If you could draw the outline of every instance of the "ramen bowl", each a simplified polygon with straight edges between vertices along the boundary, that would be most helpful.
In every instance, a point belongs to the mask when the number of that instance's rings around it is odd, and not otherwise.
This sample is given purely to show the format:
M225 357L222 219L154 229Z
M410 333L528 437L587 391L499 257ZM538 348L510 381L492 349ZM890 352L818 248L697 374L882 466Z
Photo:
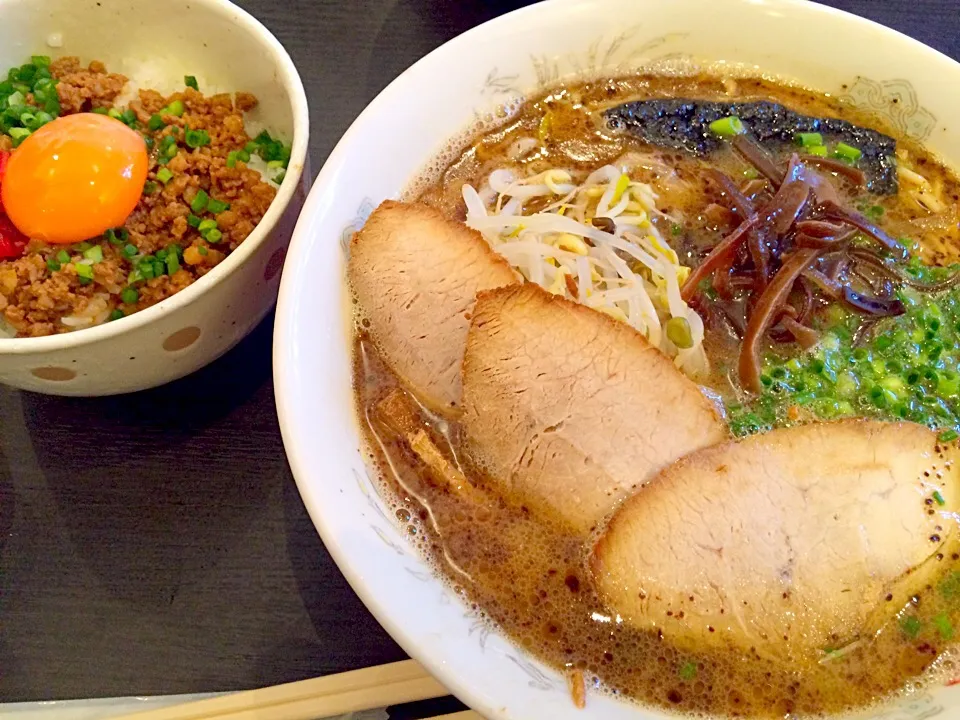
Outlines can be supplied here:
M308 108L303 86L292 61L275 37L250 15L226 0L175 0L159 5L139 0L104 4L93 0L1 0L0 11L0 60L4 67L18 66L33 55L80 56L81 62L102 61L110 71L126 75L135 86L169 92L182 89L185 75L194 75L205 93L245 91L254 94L261 102L246 118L247 128L266 128L292 146L291 160L276 197L256 228L233 253L198 281L156 304L122 319L70 333L34 338L0 338L0 383L48 394L93 396L129 392L163 384L207 365L238 342L265 316L275 302L286 247L307 191L305 169L308 137Z
M588 688L585 710L574 708L564 675L538 662L477 616L447 582L421 556L381 496L363 448L352 389L351 300L343 279L349 239L382 200L399 197L425 171L480 124L492 123L532 93L559 81L620 75L645 67L666 71L700 66L772 76L836 95L883 117L903 134L916 138L954 167L960 165L960 134L948 130L960 104L950 89L960 82L960 65L913 40L871 22L812 3L789 0L637 0L553 0L512 13L465 33L419 61L384 90L352 125L326 163L298 221L281 287L274 352L276 393L285 446L304 502L332 556L366 605L403 648L465 702L487 718L645 720L672 717L668 711L641 707ZM861 718L945 718L960 715L960 689L935 687L850 716Z

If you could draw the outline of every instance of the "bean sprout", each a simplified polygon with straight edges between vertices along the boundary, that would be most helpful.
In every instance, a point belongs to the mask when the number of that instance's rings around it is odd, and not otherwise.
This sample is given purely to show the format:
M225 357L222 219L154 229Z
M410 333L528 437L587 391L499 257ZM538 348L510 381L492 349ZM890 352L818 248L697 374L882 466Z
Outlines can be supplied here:
M668 217L656 207L657 194L651 186L631 180L629 176L611 164L594 171L578 186L569 171L553 168L527 178L519 178L509 169L493 170L480 192L467 183L462 189L469 226L479 231L495 250L527 279L550 291L627 322L674 361L680 369L697 378L710 370L703 348L704 327L701 318L682 299L679 288L690 272L649 218ZM677 316L689 322L692 346L678 349L662 330L666 322ZM535 211L524 206L534 200L542 209Z

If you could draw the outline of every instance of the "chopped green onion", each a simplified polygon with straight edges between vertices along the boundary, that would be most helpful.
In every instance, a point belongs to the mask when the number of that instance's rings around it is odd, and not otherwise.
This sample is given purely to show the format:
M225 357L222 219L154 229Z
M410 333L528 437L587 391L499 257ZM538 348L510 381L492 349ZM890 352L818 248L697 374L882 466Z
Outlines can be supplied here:
M275 160L267 163L268 169L276 169L284 167L284 163L279 160ZM620 177L628 177L623 175ZM628 181L629 183L629 178Z
M164 152L165 158L171 159L176 156L178 150L177 146L175 142L168 144Z
M118 120L122 120L122 113L118 110L114 108L109 108L107 111L107 115L112 118Z
M709 130L716 135L722 137L731 137L745 133L745 128L739 117L735 116L730 116L715 120L709 124Z
M954 634L954 629L951 622L945 613L940 613L934 618L933 622L943 640L950 640Z
M136 288L128 286L122 290L120 295L122 303L129 305L135 304L139 298L139 293Z
M27 63L19 67L18 74L18 79L24 82L30 82L34 79L37 69L36 65L31 63Z
M945 505L945 500L942 495L938 490L933 493L933 499L941 506Z
M912 639L917 637L922 627L921 621L916 616L906 616L901 619L899 623L902 632L908 637Z
M92 265L81 263L74 264L77 275L82 279L92 280L94 275Z
M154 261L156 259L152 256L146 256L140 260L137 269L143 278L148 280L156 277Z
M229 168L235 168L238 157L238 151L229 151L226 161L226 166Z
M186 86L199 91L198 83L195 76L186 75L184 81Z
M817 132L800 132L795 137L795 141L797 145L806 148L819 146L823 146L823 139L821 133Z
M168 254L169 250L165 248L158 250L155 254L157 259L162 260L160 261L165 261Z
M206 209L209 199L209 195L201 188L196 194L190 206L194 213L201 213Z
M212 219L203 219L199 224L197 230L202 234L210 230L215 229L219 226L216 221Z
M50 56L37 55L33 55L31 58L31 63L36 66L41 67L48 67L52 61Z
M209 134L204 130L188 130L185 134L185 142L187 146L193 149L209 145L211 141Z
M280 168L273 176L272 179L275 183L280 184L284 180L286 171L284 168Z
M194 228L198 228L201 222L201 220L197 215L190 213L187 218L187 222L189 226Z
M61 250L57 253L56 258L61 264L65 264L70 262L71 258L70 254L65 250Z
M135 112L129 108L121 112L121 120L127 125L132 127L136 124L137 120L137 116Z
M18 90L14 92L7 97L7 107L16 107L24 105L25 99L24 94Z
M197 247L198 252L201 256L205 256L209 253L207 247L201 245Z
M807 147L806 150L809 155L820 157L826 157L828 153L827 147L823 145L817 145L815 146Z
M14 127L9 130L9 136L14 140L14 147L16 147L31 134L31 130L24 128Z
M213 214L218 214L227 210L230 208L230 204L226 202L211 197L208 202L207 211Z
M46 262L47 266L50 271L59 271L62 267L60 262L54 257L49 257Z
M250 161L251 157L250 153L245 149L237 152L237 160L246 163Z
M222 233L218 228L214 228L210 230L203 236L206 241L213 244L219 243L222 238Z
M32 126L28 126L29 129L36 130L52 121L54 119L52 115L45 111L40 111L35 114Z
M957 439L960 435L956 430L951 429L940 433L938 437L938 441L942 443L946 443L951 442Z
M839 141L835 147L834 152L835 157L856 163L862 156L862 151L855 147Z
M113 321L118 320L126 316L122 309L116 308L111 313L108 320Z
M946 599L951 601L951 605L955 605L955 601L960 600L960 571L954 571L938 584L938 589L941 595Z
M158 180L164 184L166 184L173 178L173 174L167 167L161 167L156 173L157 180Z
M184 114L185 108L183 102L180 100L175 100L162 110L161 109L161 114L174 116L176 117L180 117Z
M36 119L35 115L29 112L24 112L26 113L21 114L19 120L21 124L29 129L31 125Z
M147 181L144 185L143 194L148 195L152 195L157 191L158 187L156 183L152 181Z
M148 121L147 126L150 131L157 131L164 127L165 125L163 118L160 114L153 114Z
M138 254L138 250L136 246L132 244L126 244L123 249L123 255L128 258L132 258Z
M180 268L179 258L176 252L170 252L166 258L166 265L168 274L172 275L176 273Z
M257 151L259 146L256 142L252 141L246 143L243 150L244 152L248 153L248 155Z
M274 161L281 161L285 169L291 156L291 148L285 145L279 140L272 138L268 132L264 130L250 143L245 146L245 150L252 152L256 151L259 156L267 162ZM254 147L251 149L251 143Z
M83 255L86 259L96 263L103 261L103 251L100 245L95 245L83 251Z
M115 229L111 228L104 233L104 237L113 245L119 245L124 242L119 238Z
M2 116L5 126L10 127L16 126L19 121L20 116L25 112L29 112L32 108L22 105L18 105L4 110Z

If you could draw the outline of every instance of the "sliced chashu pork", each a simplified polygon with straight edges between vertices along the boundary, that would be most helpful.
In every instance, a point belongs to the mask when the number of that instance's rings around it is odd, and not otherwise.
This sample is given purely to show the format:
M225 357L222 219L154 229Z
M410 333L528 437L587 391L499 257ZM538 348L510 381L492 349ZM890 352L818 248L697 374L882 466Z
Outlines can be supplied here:
M714 408L693 382L676 369L672 362L631 327L598 312L550 294L532 284L481 293L474 311L463 367L463 414L461 418L471 456L492 478L529 507L550 513L582 533L587 531L610 511L616 502L658 470L686 453L723 441L728 435Z
M460 368L476 292L518 282L517 277L507 262L494 252L478 233L424 205L384 201L371 215L362 229L352 238L348 268L349 281L370 326L370 333L382 357L405 384L430 408L445 413L460 403Z
M956 542L956 523L950 516L960 508L954 448L940 448L935 433L918 425L851 420L783 429L699 451L666 469L619 508L593 551L594 580L613 612L636 627L662 631L668 639L690 648L733 645L794 663L822 659L827 648L840 649L875 631L942 570L937 556Z

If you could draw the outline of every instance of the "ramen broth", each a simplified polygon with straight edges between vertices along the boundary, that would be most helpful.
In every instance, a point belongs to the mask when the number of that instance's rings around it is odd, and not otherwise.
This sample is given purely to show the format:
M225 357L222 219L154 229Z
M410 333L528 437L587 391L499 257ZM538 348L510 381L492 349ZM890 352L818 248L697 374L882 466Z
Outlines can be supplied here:
M823 658L803 666L786 668L756 654L738 650L691 652L672 645L669 636L630 628L607 609L595 593L586 561L593 539L570 534L559 520L528 512L521 499L494 490L462 453L457 426L418 408L423 430L450 465L465 473L474 489L466 493L453 490L376 416L376 406L401 384L376 354L359 309L354 354L355 389L372 465L380 469L381 494L393 508L397 521L481 620L500 630L534 656L569 675L575 686L582 678L589 689L688 714L767 718L816 716L867 705L892 695L951 680L960 670L950 643L954 622L960 622L960 573L960 554L942 556L944 582L914 597L906 608L889 608L890 620L876 636L861 639L851 647L823 648ZM761 80L724 80L710 77L660 78L643 76L556 89L522 106L505 126L481 136L437 175L414 186L410 196L463 220L465 213L460 188L466 182L478 187L494 168L514 167L520 175L531 175L551 167L563 167L584 175L600 166L636 152L630 175L655 186L663 211L683 216L682 228L661 217L656 219L684 263L692 266L729 231L716 191L702 176L707 165L742 179L746 164L730 150L703 158L650 147L627 135L611 133L596 121L599 110L637 98L768 99L812 115L840 117L888 132L876 119L864 118L833 98ZM918 169L951 207L936 215L901 193L870 200L883 207L884 227L894 236L909 235L926 261L943 265L957 261L956 198L957 180L921 148L898 137L902 162ZM703 345L715 371L701 382L726 399L742 394L735 377L727 371L737 350L736 337L709 327ZM535 152L517 157L517 140L530 136L542 139Z

